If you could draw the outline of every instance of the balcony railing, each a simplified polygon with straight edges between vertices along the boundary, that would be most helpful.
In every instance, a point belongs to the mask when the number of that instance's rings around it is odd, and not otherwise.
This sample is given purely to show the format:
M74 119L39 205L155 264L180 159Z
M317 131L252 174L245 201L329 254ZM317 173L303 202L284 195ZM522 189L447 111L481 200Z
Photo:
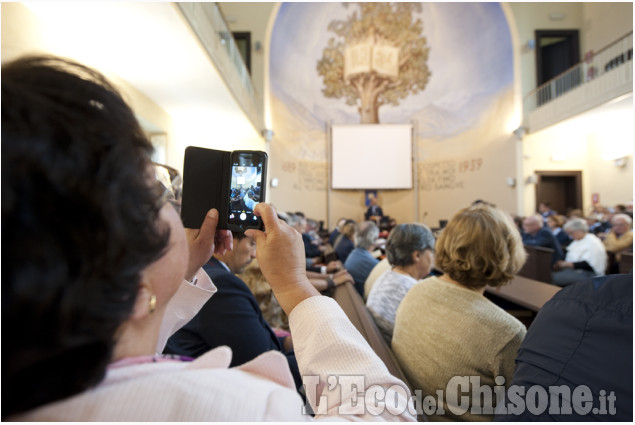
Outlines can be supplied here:
M224 80L226 85L233 94L239 104L251 122L258 131L264 128L264 120L262 110L262 100L255 90L249 73L234 39L225 21L217 3L211 2L177 2L176 4Z
M526 115L574 89L597 80L606 74L615 72L626 66L630 67L630 78L632 82L633 38L633 33L631 32L597 52L588 52L583 61L535 89L526 96L523 101L524 114Z

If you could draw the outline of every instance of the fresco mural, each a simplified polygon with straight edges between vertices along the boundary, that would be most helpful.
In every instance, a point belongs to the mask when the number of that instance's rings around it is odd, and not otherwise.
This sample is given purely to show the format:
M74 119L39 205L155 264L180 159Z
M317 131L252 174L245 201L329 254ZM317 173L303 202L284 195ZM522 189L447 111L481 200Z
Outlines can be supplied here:
M362 124L379 124L378 108L385 104L396 106L411 93L416 94L425 88L430 75L427 63L429 49L426 45L426 39L422 35L422 19L413 19L412 12L421 12L421 3L356 3L360 11L355 11L344 20L334 20L329 23L328 29L336 34L339 38L330 38L317 65L318 74L323 78L323 83L325 87L322 91L325 97L346 99L346 104L358 106Z
M328 182L328 124L414 124L418 155L417 162L419 190L423 195L447 190L466 191L471 198L488 198L489 192L473 188L490 173L514 173L509 168L514 154L503 145L509 138L508 123L513 112L513 52L507 19L499 3L282 3L272 31L270 54L270 84L272 120L276 136L271 159L289 182L279 187L286 197L318 206L315 192L326 192ZM493 194L501 190L490 186Z

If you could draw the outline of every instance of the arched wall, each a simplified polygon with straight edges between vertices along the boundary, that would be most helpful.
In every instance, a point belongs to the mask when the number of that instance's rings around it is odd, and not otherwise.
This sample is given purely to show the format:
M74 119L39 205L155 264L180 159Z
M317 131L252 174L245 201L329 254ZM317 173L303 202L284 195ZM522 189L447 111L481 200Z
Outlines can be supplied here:
M511 14L500 3L422 3L402 16L413 25L420 18L421 26L416 38L423 39L428 57L410 66L427 68L428 78L416 91L404 89L406 95L396 101L398 105L384 104L378 108L378 123L415 123L417 190L381 190L378 195L385 212L399 222L418 221L435 227L439 220L449 218L455 211L477 199L487 200L512 213L518 213L522 196L509 182L522 176L520 144L511 132L520 124L520 106L516 46L508 18ZM279 186L270 189L268 197L280 210L293 211L302 210L313 218L324 220L345 217L361 220L364 210L364 191L358 190L328 190L328 124L357 124L363 119L356 105L348 105L344 96L337 98L337 92L351 89L344 87L331 88L333 95L325 96L327 70L319 74L318 63L322 58L336 53L328 49L329 39L342 44L341 53L348 46L358 46L365 35L352 37L343 30L338 36L328 25L342 25L354 15L362 16L359 4L323 3L285 3L279 6L271 31L268 72L269 115L275 135L270 147L270 177L278 178ZM373 35L380 44L391 45L379 27ZM399 11L375 14L379 22ZM364 167L351 158L350 167ZM387 93L388 100L400 94ZM344 73L341 68L330 71Z

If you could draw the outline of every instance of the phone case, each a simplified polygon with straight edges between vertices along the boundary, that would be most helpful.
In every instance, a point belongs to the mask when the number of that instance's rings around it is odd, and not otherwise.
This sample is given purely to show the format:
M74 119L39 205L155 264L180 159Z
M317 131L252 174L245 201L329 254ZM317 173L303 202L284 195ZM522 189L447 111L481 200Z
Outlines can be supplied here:
M229 189L228 177L231 165L230 160L231 152L188 146L185 151L183 173L183 195L181 209L181 216L184 227L196 229L200 228L206 214L212 208L216 208L219 213L219 220L217 228L227 229L227 224Z

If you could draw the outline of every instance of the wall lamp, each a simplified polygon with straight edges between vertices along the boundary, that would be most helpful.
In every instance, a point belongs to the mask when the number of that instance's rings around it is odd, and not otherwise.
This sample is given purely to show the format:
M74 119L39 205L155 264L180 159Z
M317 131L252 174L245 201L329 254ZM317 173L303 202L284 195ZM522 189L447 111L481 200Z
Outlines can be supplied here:
M272 139L274 135L274 131L270 129L263 129L261 132L262 137L264 138L266 142L270 142Z
M521 126L514 130L513 133L518 139L518 140L522 140L524 136L528 133L528 128L526 127Z

